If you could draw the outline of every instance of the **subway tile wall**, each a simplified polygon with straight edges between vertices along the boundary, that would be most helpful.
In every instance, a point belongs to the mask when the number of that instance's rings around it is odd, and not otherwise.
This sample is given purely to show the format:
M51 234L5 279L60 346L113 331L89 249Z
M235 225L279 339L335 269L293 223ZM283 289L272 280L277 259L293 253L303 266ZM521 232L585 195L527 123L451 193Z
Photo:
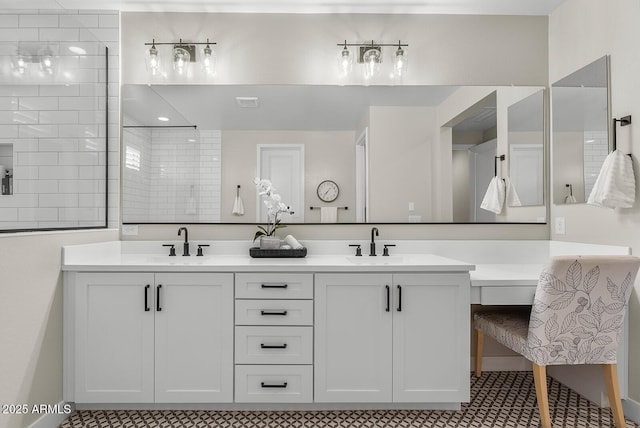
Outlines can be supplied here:
M608 135L607 131L584 131L584 149L583 153L584 169L585 195L585 199L589 197L605 159L608 154Z
M105 170L108 155L108 227L119 227L119 45L119 15L117 11L37 10L0 10L0 57L2 64L0 71L0 146L3 156L8 146L13 150L10 156L14 179L14 196L0 196L0 229L70 228L103 226L105 217ZM42 55L43 49L50 49L55 57L57 70L49 77L39 68L36 60L27 60L28 68L21 75L11 68L19 50L29 58L29 53ZM106 71L105 46L109 47L108 70L109 97L105 93ZM87 54L74 54L69 47L82 48ZM109 123L104 122L106 100L109 106ZM109 152L105 154L105 137L108 131Z
M124 149L123 190L123 222L127 223L206 222L220 222L221 168L221 132L212 130L198 131L178 129L138 128L125 128L123 133Z

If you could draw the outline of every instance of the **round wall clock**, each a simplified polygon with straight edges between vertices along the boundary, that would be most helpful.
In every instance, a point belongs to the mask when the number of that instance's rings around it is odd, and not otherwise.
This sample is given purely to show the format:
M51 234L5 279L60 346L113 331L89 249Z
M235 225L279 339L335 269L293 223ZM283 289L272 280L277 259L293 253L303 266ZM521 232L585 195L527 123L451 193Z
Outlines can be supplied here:
M318 198L324 202L332 202L336 200L339 194L339 187L334 181L330 180L324 180L318 185L317 190L317 194Z

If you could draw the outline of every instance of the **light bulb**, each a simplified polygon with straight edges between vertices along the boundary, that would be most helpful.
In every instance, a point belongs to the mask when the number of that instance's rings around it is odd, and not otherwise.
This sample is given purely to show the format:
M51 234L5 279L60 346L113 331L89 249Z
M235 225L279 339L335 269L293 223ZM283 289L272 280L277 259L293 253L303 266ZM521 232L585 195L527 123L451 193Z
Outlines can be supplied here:
M173 68L180 76L185 75L190 61L190 56L189 52L185 49L180 47L175 47L173 53L174 51L174 59Z
M216 73L216 58L215 54L213 50L210 46L207 39L207 45L202 51L202 69L205 74L209 76L214 76Z
M340 77L344 78L350 75L353 65L353 59L345 41L345 45L340 54L338 58L338 72Z
M149 72L154 76L159 74L160 68L160 60L158 56L158 51L155 45L155 41L153 41L152 46L148 51L148 56Z
M400 45L398 48L396 51L394 61L394 68L395 76L399 77L403 77L406 73L408 62L407 56L405 52Z
M40 62L40 66L41 70L47 74L52 75L54 70L53 69L53 61L52 52L48 49L47 49L42 56Z
M20 75L24 75L26 71L27 67L27 61L23 55L19 54L15 62L14 67L18 73Z
M379 66L381 59L380 50L373 48L367 50L363 56L364 66L364 78L369 79L377 75L379 70Z

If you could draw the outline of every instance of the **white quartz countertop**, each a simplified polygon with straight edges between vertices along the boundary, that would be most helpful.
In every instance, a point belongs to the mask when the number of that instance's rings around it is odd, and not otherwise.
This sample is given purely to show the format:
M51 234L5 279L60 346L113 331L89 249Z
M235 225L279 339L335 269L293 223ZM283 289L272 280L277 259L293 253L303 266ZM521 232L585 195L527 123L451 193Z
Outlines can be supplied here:
M80 257L64 260L62 271L80 271L99 272L114 271L193 272L213 271L218 272L371 272L466 272L474 269L475 265L431 254L407 254L387 257L379 256L374 257L364 256L360 257L340 255L309 255L304 258L252 258L248 255L213 255L200 257L196 256L183 257L179 255L174 257L154 254L106 254L101 257Z
M511 264L477 264L475 271L471 273L471 286L536 286L541 272L543 268L544 264L509 263Z

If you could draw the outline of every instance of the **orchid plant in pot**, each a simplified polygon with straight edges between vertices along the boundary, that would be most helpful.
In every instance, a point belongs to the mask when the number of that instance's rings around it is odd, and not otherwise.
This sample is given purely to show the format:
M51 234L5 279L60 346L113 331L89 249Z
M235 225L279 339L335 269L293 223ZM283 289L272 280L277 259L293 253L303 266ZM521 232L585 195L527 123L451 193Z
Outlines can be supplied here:
M281 220L281 215L285 213L292 214L294 213L289 206L282 202L279 194L275 193L275 189L270 180L256 178L254 181L258 194L262 196L265 205L267 209L268 221L267 226L258 226L258 231L255 232L254 241L260 238L260 248L265 249L276 249L280 247L280 240L275 235L277 230L287 226L280 224Z

